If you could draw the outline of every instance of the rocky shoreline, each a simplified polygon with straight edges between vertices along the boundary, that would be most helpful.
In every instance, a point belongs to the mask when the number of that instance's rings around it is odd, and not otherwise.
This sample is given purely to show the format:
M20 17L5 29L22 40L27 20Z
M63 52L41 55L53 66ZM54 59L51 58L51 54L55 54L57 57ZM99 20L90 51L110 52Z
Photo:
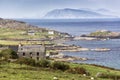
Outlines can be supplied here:
M4 19L0 19L0 28L2 29L7 28L5 29L9 28L15 30L21 30L25 31L25 34L21 33L18 35L26 36L35 36L37 37L36 32L38 35L44 33L46 34L44 36L44 34L40 37L36 38L33 37L33 40L31 37L30 39L25 37L19 39L13 38L8 39L10 38L5 39L7 38L1 38L2 40L9 41L24 41L34 43L41 41L41 42L45 42L45 41L49 43L53 43L51 44L45 44L46 48L46 50L51 51L49 50L56 51L58 54L55 53L55 55L53 52L51 56L51 52L49 56L50 58L58 61L68 61L81 60L85 61L83 60L89 60L88 58L84 58L76 57L65 55L60 55L61 52L72 52L89 51L100 51L98 52L105 51L110 51L110 49L106 48L98 48L92 49L86 48L79 46L73 45L75 44L71 45L64 44L61 42L65 42L71 40L106 40L110 38L120 38L120 33L116 32L112 32L110 31L104 30L93 32L87 35L77 36L79 37L74 37L71 35L67 33L63 33L56 31L43 28L39 28L38 26L34 26L24 22L14 20ZM30 32L33 31L33 33L32 34L28 33ZM45 37L42 38L42 36L43 36ZM62 44L59 44L60 43Z
M60 54L54 55L49 56L49 58L54 60L57 61L62 61L69 62L78 60L85 61L89 59L87 58L76 57L65 55L62 53L58 53Z
M110 51L112 49L106 48L95 48L91 49L82 47L81 46L71 45L62 44L60 45L51 45L46 47L47 50L51 50L59 52L74 52L87 51Z
M106 48L94 48L96 49L91 49L91 51L102 52L110 51L112 49Z
M82 35L80 36L83 37L87 37L101 39L120 39L120 32L115 32L107 30L97 30L99 31L92 32L88 34Z
M72 39L75 40L101 40L105 41L103 40L116 39L120 39L120 32L116 32L105 30L97 30L99 31L92 32L88 34L84 34L80 36L76 36Z
M106 41L104 40L109 40L111 38L100 38L87 36L85 37L79 36L77 36L72 39L76 41L77 40L88 40L86 41L97 40L98 41L99 40Z
M49 52L47 55L48 58L49 56L49 58L54 60L57 61L78 61L78 60L82 61L91 60L85 57L80 57L70 56L62 54L62 52L74 52L87 51L91 51L102 52L106 52L112 50L108 48L94 48L96 49L83 48L79 46L73 45L67 45L63 44L61 45L55 45L57 46L53 45L54 46L50 47L51 46L47 47L47 51L49 48L49 50L53 50L53 52Z

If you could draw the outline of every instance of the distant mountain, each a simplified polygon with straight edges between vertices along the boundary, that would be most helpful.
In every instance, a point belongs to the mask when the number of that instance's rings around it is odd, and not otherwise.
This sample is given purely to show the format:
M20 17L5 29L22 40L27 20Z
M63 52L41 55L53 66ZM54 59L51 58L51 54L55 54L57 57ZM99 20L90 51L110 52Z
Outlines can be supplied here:
M74 9L66 8L64 9L56 9L51 11L46 14L43 18L54 19L72 19L76 18L74 19L78 18L76 19L81 18L101 18L112 17L116 17L114 16L108 15L100 13L98 12L100 11L96 12L98 11L93 11L89 9Z
M96 11L103 12L110 12L112 11L102 8L101 9L97 9Z
M108 15L112 17L119 17L115 15L117 15L117 13L112 11L111 11L107 9L102 8L94 11L97 12L101 14Z

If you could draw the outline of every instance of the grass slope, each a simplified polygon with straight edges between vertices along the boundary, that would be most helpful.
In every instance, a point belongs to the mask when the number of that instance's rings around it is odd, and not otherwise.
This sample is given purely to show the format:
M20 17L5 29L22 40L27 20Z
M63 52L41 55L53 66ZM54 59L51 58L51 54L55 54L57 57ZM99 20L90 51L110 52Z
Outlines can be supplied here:
M27 30L17 30L10 28L0 28L0 44L5 45L18 45L19 43L26 44L32 44L32 43L33 42L33 44L39 44L42 42L38 41L29 41L27 40L35 40L38 39L36 40L45 39L49 38L50 35L51 37L50 33L49 35L48 32L41 32L37 31L36 30L35 35L28 35ZM54 37L59 35L54 34L56 35L52 35ZM51 43L49 42L44 42L47 43Z
M15 79L20 80L53 80L53 77L58 77L59 79L60 80L90 80L91 77L95 77L96 73L98 72L102 72L110 74L113 74L120 75L120 71L118 71L107 69L94 66L82 64L71 64L73 63L68 64L72 67L73 67L77 66L86 68L91 74L91 76L85 76L78 74L74 74L66 72L64 72L57 70L53 70L46 68L40 68L32 67L27 65L23 65L12 63L2 63L0 66L0 80L17 80ZM95 80L111 80L111 79L95 78Z
M40 32L36 31L35 34L36 35L29 35L27 34L27 30L19 30L8 28L0 28L0 39L34 39L38 38L36 39L45 38L47 36L48 36L50 35L46 32Z

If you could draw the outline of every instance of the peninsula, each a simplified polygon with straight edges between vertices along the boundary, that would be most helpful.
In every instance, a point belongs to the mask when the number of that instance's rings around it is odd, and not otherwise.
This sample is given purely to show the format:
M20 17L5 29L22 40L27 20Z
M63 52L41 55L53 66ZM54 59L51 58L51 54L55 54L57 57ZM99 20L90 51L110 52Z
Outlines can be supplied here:
M104 38L108 39L106 38L111 39L115 39L120 38L120 32L115 32L107 30L97 30L99 31L91 32L90 34L84 35L80 35L83 37L88 37L99 38L103 38L104 40Z

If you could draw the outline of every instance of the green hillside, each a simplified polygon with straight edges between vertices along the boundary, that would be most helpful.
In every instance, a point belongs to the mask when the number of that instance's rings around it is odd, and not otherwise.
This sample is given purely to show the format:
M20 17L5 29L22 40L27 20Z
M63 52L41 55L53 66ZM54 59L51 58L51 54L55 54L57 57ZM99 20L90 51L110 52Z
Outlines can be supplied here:
M1 64L0 67L0 80L16 80L14 79L21 80L55 80L52 78L57 77L58 79L59 80L92 80L91 78L95 78L93 80L120 80L115 77L115 76L119 75L120 77L120 71L112 70L98 67L89 65L81 64L69 64L70 66L75 67L75 66L84 67L90 74L90 76L85 76L81 74L76 74L63 71L50 69L48 68L34 67L26 65L22 65L13 63L9 63L5 62L4 63L0 63ZM98 73L103 73L108 75L108 78L97 78L96 75ZM111 79L110 76L110 75L115 75L114 78L115 79Z

